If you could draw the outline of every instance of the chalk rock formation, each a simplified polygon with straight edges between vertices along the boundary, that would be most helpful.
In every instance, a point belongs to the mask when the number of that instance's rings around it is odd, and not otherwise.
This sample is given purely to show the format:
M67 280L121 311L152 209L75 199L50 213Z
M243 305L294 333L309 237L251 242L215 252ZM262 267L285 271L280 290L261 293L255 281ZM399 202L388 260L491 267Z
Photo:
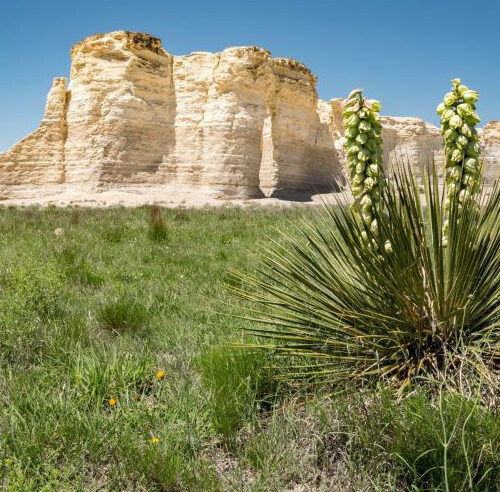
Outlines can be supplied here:
M198 52L183 56L172 56L163 49L160 39L146 34L120 31L92 36L75 45L71 52L71 80L68 89L64 78L56 79L48 97L46 112L40 128L0 156L0 171L4 196L16 184L25 191L27 186L58 182L66 188L89 190L130 189L135 190L167 185L198 186L212 190L225 197L258 197L267 194L293 193L330 187L340 169L329 126L329 109L317 97L315 77L309 69L294 60L279 58L273 59L268 51L257 47L234 47L215 54Z
M383 129L382 134L384 145L384 161L390 165L394 166L399 164L404 165L408 163L416 169L422 169L435 161L438 165L441 161L443 149L442 139L438 128L418 118L402 117L394 117L384 116L381 119Z
M117 32L106 35L93 36L75 45L72 50L71 81L69 89L69 102L66 117L68 130L65 145L65 156L66 182L91 188L98 187L106 188L114 184L149 183L158 180L157 171L163 161L163 156L171 154L174 143L174 129L173 124L175 105L172 77L172 57L164 51L158 38L142 34Z
M268 196L285 197L303 192L328 191L342 180L343 148L342 99L318 100L315 77L307 67L293 59L272 57L268 50L256 47L230 47L219 53L196 52L183 56L173 56L165 51L159 38L147 34L118 31L89 37L72 47L70 84L63 78L55 78L48 95L44 116L39 128L0 156L0 193L3 198L47 195L70 190L89 192L116 190L159 194L177 188L210 192L212 196L246 198ZM438 129L420 119L384 116L382 120L385 163L404 162L420 169L434 159L441 163L442 144ZM482 133L487 180L500 175L500 122L490 122Z
M0 154L0 182L4 185L22 185L28 183L41 185L51 183L60 183L64 181L65 144L67 133L66 117L67 95L66 78L54 78L52 87L48 93L44 116L39 128L16 144L7 152Z
M500 177L500 121L491 121L482 129L481 136L481 141L483 145L483 154L485 170L485 182L489 183Z

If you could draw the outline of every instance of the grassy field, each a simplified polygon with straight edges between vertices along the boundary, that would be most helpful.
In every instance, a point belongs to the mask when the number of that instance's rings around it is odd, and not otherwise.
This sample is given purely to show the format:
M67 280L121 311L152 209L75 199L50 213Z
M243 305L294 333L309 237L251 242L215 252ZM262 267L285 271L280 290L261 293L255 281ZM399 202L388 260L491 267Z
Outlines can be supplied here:
M454 396L444 398L440 409L421 394L398 405L385 391L333 397L319 390L306 401L302 392L275 382L268 373L266 356L228 348L229 343L242 340L246 322L230 315L241 313L241 306L227 294L224 286L230 269L252 270L259 245L278 228L290 229L299 218L317 213L313 208L262 209L161 210L156 227L150 227L150 209L4 209L0 209L0 366L0 489L11 492L50 491L239 491L244 492L303 491L380 491L443 490L443 459L458 484L464 477L464 463L474 463L477 491L500 490L500 425L498 414ZM446 446L447 428L458 428Z

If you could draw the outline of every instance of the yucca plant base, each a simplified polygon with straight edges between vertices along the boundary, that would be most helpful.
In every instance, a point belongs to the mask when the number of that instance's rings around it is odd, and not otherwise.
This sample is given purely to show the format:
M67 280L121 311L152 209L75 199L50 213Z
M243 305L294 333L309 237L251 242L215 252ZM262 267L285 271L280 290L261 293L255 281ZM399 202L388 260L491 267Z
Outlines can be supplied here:
M500 357L500 226L500 192L497 186L488 194L481 191L479 201L471 199L457 201L445 212L435 170L424 177L425 198L410 170L399 170L381 192L384 216L378 218L379 230L375 235L357 219L347 200L329 205L320 220L307 222L300 227L303 241L282 235L282 241L265 250L260 271L257 275L239 275L243 288L233 288L234 293L250 301L252 312L269 314L253 316L263 324L253 332L267 340L258 346L279 355L293 356L294 361L279 375L288 378L307 378L313 381L330 381L341 386L366 384L383 379L402 389L410 383L439 379L464 384L464 380L487 380L497 382ZM449 220L448 246L443 245L444 220ZM392 252L382 247L390 240Z

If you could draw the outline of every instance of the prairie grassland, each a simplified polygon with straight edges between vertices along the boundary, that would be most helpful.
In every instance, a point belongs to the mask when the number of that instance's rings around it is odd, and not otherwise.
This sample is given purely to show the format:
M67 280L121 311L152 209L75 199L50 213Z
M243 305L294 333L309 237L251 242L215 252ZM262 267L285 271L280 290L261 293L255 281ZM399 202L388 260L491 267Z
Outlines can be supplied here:
M443 471L465 490L472 484L475 491L500 490L500 423L498 414L457 396L445 396L441 408L422 394L398 403L383 390L335 397L319 389L306 400L302 391L274 381L267 369L267 355L232 349L229 344L243 339L243 329L251 323L233 316L241 311L238 301L229 297L224 286L231 269L249 270L256 266L254 254L276 227L291 230L300 217L317 215L317 209L295 208L160 210L151 215L149 208L72 209L0 208L0 459L0 489L11 492L50 491L232 491L251 492L444 490ZM448 444L449 428L456 429Z

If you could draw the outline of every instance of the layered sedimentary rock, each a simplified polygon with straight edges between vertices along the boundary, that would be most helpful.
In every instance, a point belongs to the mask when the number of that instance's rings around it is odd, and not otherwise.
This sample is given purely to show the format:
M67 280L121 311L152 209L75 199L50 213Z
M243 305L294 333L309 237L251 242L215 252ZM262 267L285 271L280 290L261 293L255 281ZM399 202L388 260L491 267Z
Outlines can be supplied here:
M336 162L336 153L333 147L329 121L329 108L323 101L319 101L315 89L316 79L309 69L295 60L278 58L273 60L272 68L275 85L272 101L269 107L269 125L271 129L272 150L267 157L272 167L272 176L271 187L276 195L286 195L289 190L322 188L330 186L334 177L330 162Z
M384 144L384 162L394 165L405 165L408 163L413 167L417 169L421 169L428 166L434 161L440 163L443 151L442 138L439 132L438 128L418 118L400 117L390 117L386 116L381 118L382 128L383 126L382 136Z
M70 83L64 78L55 78L48 95L44 116L39 128L0 156L0 192L2 197L56 193L60 190L101 191L115 190L145 192L180 188L207 191L218 197L285 197L299 193L332 190L342 179L343 150L342 99L318 100L315 77L307 67L293 59L272 57L269 51L256 47L231 47L219 53L196 52L183 56L173 56L165 51L159 38L147 34L118 31L89 37L72 48ZM438 129L417 118L382 117L385 165L399 161L420 168L434 159L441 160L442 144ZM482 133L487 179L500 175L500 122L490 122Z
M485 170L485 181L488 183L500 177L500 121L491 121L482 129L481 136L481 141L483 145L483 154Z
M164 51L158 38L142 34L119 32L108 35L93 36L74 46L72 50L71 82L68 93L69 102L66 117L68 130L65 145L65 156L66 182L94 187L108 187L114 183L147 183L158 180L157 172L165 156L173 152L175 104L172 76L172 57Z
M199 52L184 56L172 56L163 49L160 39L146 34L119 31L107 34L92 36L75 45L71 52L71 82L67 88L65 79L56 79L48 98L46 113L39 129L0 157L0 168L4 194L8 191L6 185L37 185L49 182L80 189L105 190L128 187L134 189L177 184L210 189L222 196L256 197L274 193L304 191L330 187L340 169L329 126L329 116L316 93L316 79L307 67L290 59L274 59L268 51L257 47L234 47L215 54Z
M65 160L65 144L67 133L66 113L67 105L67 86L65 78L55 78L48 95L43 119L40 124L39 128L16 144L8 151L0 155L0 181L3 186L21 185L29 183L39 185L64 182L65 176L64 164Z

